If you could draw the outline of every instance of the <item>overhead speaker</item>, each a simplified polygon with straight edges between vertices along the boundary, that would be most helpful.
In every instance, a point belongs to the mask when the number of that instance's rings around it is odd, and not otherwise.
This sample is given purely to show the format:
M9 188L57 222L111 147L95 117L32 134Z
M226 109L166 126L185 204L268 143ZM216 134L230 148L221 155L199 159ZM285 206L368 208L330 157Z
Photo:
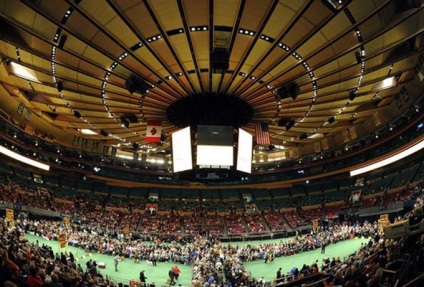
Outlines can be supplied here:
M349 100L352 101L355 99L357 92L357 91L355 88L353 91L352 89L349 93Z
M138 149L139 148L139 144L137 143L133 143L132 146L134 149Z
M229 68L229 61L230 55L228 51L224 48L215 48L212 53L211 57L212 71L214 73L225 73Z
M56 83L56 85L58 92L62 92L63 88L63 82L61 80L57 80Z
M138 119L136 115L132 114L125 114L125 118L131 123L137 123L138 121Z
M355 54L355 58L358 64L360 64L362 61L362 57L360 53L361 52L356 51Z
M36 92L31 90L32 91L24 91L24 93L28 100L31 101L38 95Z
M134 75L132 76L126 80L125 85L128 91L132 94L135 92L145 93L150 89L150 85L146 83L141 79Z
M100 130L100 134L104 136L105 137L106 137L110 134L108 132L104 130Z
M286 126L290 120L288 119L283 118L279 120L277 124L279 126Z
M307 134L305 133L304 133L300 135L299 138L301 140L306 139L307 138Z
M286 126L286 131L289 131L295 124L295 120L293 119L292 118Z
M62 35L60 38L58 45L59 48L62 49L63 49L64 46L67 39L67 36L66 35Z
M77 118L81 118L81 116L82 116L80 112L76 110L74 110L74 116Z
M286 85L277 90L278 95L283 99L291 97L294 101L296 99L300 91L300 89L298 85L294 82L291 83Z
M335 120L335 118L334 117L330 117L328 120L328 124L329 122L330 124L334 122Z

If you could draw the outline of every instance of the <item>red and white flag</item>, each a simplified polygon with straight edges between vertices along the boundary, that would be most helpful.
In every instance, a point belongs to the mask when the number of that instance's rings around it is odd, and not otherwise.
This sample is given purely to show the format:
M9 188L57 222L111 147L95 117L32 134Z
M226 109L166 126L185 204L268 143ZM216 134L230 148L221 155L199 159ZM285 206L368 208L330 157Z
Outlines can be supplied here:
M148 142L160 142L161 140L162 121L148 121L147 124L146 136L145 140L146 144Z
M260 122L255 122L256 140L258 145L270 145L270 137L268 123Z

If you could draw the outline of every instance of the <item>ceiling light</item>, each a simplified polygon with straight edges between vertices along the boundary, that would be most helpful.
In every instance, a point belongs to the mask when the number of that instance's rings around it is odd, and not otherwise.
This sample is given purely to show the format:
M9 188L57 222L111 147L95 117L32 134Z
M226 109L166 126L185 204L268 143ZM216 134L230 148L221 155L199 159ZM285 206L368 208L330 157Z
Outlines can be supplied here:
M382 160L378 160L378 161L374 163L358 169L350 171L350 176L354 176L374 170L385 166L405 158L414 153L424 148L424 140L421 140L420 142L409 148L399 153Z
M21 155L17 153L5 148L1 146L0 147L0 153L1 153L14 159L26 164L45 170L49 172L50 166L34 160Z
M384 79L385 80L379 82L374 85L373 91L379 91L394 87L397 85L397 81L395 77L391 77Z
M18 77L23 78L30 81L38 82L40 83L36 74L34 70L31 69L17 63L13 62L8 62L6 66L9 68L9 72L14 75Z
M89 129L80 129L80 131L82 134L89 135L97 135L97 132L94 131Z

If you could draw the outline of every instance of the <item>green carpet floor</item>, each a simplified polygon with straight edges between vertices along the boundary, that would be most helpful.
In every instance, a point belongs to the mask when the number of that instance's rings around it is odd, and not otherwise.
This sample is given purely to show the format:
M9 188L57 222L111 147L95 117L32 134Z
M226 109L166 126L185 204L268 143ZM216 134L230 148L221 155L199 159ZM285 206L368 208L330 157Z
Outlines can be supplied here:
M94 253L88 253L81 249L69 246L65 249L59 249L57 241L49 241L37 236L26 234L25 236L29 241L35 243L37 239L40 245L45 244L49 245L53 248L54 252L63 252L65 251L73 253L78 263L85 269L86 262L90 259L106 263L106 269L99 269L100 273L113 279L116 283L121 282L128 285L130 280L138 280L140 271L145 269L145 274L147 278L147 282L155 282L157 286L165 285L166 280L168 277L168 271L176 264L158 262L157 266L148 265L146 262L135 263L128 258L118 263L118 272L114 271L113 257L106 255ZM360 244L369 241L366 239L358 239L347 240L333 245L326 246L326 254L320 254L320 249L315 250L294 255L287 257L277 258L272 262L265 264L264 261L254 261L245 263L246 270L250 271L251 275L257 278L263 277L267 280L274 280L278 268L282 267L283 272L288 272L291 268L295 266L299 268L304 264L310 264L318 259L320 265L323 258L339 257L342 259L357 250L362 245ZM178 264L181 273L177 284L184 286L190 286L191 280L191 267L180 264ZM248 245L246 244L259 245L260 243L277 242L281 240L271 240L273 241L232 242L231 245Z

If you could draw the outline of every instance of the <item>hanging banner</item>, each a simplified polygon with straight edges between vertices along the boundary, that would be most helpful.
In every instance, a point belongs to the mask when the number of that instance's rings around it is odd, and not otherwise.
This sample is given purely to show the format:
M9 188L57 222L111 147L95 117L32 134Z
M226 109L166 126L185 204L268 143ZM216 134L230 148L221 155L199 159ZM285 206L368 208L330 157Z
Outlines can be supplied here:
M381 120L379 116L379 114L380 113L377 112L373 113L373 117L375 125L377 126L381 125Z
M6 209L6 218L9 222L14 223L14 210L12 209Z
M350 141L349 131L347 130L346 130L342 132L343 138L343 140L346 144L346 142Z
M328 139L324 139L321 141L322 147L323 150L328 150L329 148L329 146Z
M321 145L319 141L317 142L315 142L314 145L314 152L317 153L321 151Z
M64 218L65 224L68 228L70 225L70 217L69 216L65 216Z
M58 236L58 240L60 248L64 248L66 247L67 241L66 234L64 233L60 233Z
M353 127L349 128L349 130L350 136L352 140L357 138L356 128L354 127Z

